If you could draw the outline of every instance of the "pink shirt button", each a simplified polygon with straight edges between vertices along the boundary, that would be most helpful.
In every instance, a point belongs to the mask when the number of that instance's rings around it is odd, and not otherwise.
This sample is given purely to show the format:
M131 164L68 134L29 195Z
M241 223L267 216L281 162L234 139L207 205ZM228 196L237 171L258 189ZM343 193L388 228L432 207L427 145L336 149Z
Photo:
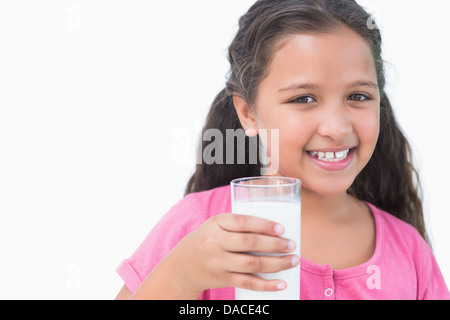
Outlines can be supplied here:
M324 293L326 295L324 296L330 297L333 293L333 289L329 288L327 289L326 289Z

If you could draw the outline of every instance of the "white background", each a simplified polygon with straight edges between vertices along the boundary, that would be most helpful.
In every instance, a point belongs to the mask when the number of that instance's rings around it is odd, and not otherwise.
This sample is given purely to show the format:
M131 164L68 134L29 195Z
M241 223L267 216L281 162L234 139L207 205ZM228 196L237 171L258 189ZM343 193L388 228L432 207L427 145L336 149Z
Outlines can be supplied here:
M161 216L183 196L184 187L194 168L196 139L213 98L223 88L227 70L226 50L235 32L238 19L254 1L250 0L132 1L0 0L0 299L113 299L123 284L115 269L123 259L130 256ZM384 35L388 77L388 90L400 123L412 143L424 186L426 219L437 259L448 283L450 283L450 211L447 206L450 174L446 166L450 158L448 117L450 108L448 84L450 48L447 44L449 31L448 0L417 1L365 0L359 2L375 13Z

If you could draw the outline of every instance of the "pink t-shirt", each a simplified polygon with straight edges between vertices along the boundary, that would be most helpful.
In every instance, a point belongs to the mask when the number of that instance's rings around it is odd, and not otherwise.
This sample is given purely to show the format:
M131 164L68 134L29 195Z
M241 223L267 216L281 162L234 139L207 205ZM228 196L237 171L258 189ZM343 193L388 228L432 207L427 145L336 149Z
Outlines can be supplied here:
M430 299L450 299L450 294L436 261L430 248L415 229L408 224L368 203L373 215L376 226L376 247L372 258L362 265L342 270L334 270L328 265L319 265L301 258L301 299L327 300L342 299L399 299L403 300ZM153 269L172 249L182 238L197 228L214 215L231 212L231 197L229 185L211 190L188 195L172 207L153 229L131 257L123 261L117 269L129 290L133 293ZM222 300L234 300L234 288L208 289L202 294L201 299Z

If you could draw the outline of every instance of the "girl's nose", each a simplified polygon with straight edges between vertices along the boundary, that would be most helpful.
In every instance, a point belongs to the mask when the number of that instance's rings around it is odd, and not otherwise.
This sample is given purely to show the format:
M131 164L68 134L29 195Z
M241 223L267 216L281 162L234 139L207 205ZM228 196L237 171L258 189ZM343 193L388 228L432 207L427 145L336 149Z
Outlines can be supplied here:
M324 111L321 115L319 121L318 133L322 136L331 138L336 141L341 141L353 132L353 127L351 118L350 114L346 110L346 106L342 105L343 106L335 106L328 108L324 109Z

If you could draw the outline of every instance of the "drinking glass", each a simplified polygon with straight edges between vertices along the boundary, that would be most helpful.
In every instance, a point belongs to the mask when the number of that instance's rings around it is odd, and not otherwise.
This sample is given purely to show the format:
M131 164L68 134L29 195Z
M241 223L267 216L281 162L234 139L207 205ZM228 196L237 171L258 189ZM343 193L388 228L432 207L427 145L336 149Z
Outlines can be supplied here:
M301 185L301 181L295 178L283 177L266 177L252 177L233 180L231 183L231 188L232 210L233 214L239 214L259 217L268 220L281 224L284 228L285 232L282 237L295 241L296 245L295 251L289 254L297 254L300 258L301 236L301 198L300 193ZM287 288L281 291L269 292L254 291L238 288L235 289L236 300L300 300L300 264L297 267L274 273L255 274L265 279L281 279L287 282ZM284 254L276 253L271 254L256 252L249 252L249 254L264 256L262 255L281 256Z

